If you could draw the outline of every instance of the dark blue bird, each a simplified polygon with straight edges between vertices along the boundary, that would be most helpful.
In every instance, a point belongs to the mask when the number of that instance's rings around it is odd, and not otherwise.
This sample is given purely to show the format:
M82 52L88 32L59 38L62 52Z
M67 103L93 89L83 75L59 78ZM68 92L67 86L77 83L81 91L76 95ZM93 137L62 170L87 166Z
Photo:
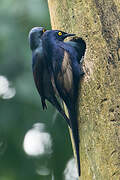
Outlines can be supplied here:
M65 119L70 126L70 122L61 106L56 97L57 91L55 86L54 79L52 75L50 76L47 68L45 58L43 54L42 42L41 38L43 34L46 30L42 27L35 27L30 31L29 36L30 47L32 51L32 67L35 84L40 95L43 109L47 108L47 106L45 100L47 99L52 105L56 107L56 108Z
M80 165L79 144L79 134L78 130L77 111L77 106L78 88L80 79L82 78L84 73L82 70L81 63L79 63L78 56L79 58L78 53L77 51L71 43L72 42L67 43L63 42L65 38L70 37L68 36L73 36L76 34L69 34L61 31L55 30L50 30L52 31L47 31L43 34L42 39L43 50L46 62L50 75L50 76L54 75L54 82L60 97L65 103L69 112L70 124L72 131L75 144L78 165L79 177L80 175Z

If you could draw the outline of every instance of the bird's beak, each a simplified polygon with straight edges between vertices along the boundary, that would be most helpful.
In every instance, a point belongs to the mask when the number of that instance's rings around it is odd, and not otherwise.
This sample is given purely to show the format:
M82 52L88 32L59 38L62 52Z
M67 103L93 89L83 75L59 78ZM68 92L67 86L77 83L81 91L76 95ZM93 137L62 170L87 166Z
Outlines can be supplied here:
M75 36L77 34L72 34L66 33L65 35L64 33L64 38L70 37L71 36Z

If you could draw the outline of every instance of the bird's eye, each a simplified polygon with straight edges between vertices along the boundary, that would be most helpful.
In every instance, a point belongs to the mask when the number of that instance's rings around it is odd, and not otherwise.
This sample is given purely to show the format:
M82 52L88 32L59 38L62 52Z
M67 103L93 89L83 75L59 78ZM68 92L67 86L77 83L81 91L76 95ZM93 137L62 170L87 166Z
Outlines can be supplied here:
M43 34L46 30L47 29L43 29Z
M62 32L58 32L58 35L61 36L62 34Z

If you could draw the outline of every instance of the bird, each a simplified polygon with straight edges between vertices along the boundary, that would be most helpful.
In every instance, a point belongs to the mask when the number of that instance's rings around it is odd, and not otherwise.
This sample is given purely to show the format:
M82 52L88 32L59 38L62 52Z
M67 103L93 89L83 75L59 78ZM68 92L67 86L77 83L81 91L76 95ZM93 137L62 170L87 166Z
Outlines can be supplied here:
M77 109L77 102L78 92L79 82L81 78L82 78L84 74L81 63L79 63L77 50L74 46L72 42L64 43L64 39L71 36L75 36L75 34L71 34L58 30L47 30L43 35L41 39L42 39L42 41L43 51L50 76L52 76L53 75L56 88L60 97L63 101L67 107L68 110L70 123L74 141L75 145L76 155L77 155L78 173L80 177L81 172L80 168L80 164L79 143L79 134L78 130ZM81 57L84 53L80 53Z
M48 101L57 109L67 122L70 127L70 122L68 117L66 115L57 98L56 95L58 93L55 86L53 77L49 75L49 74L45 59L43 52L42 42L41 38L44 33L45 33L46 29L42 27L35 27L31 29L29 33L29 40L30 48L32 52L32 68L34 80L35 84L41 98L41 101L43 109L47 109L46 100Z

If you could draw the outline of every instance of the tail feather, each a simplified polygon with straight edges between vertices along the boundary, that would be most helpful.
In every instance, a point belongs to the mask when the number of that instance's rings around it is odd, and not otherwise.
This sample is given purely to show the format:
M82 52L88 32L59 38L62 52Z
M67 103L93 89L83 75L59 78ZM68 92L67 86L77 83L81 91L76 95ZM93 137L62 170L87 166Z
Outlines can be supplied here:
M77 115L75 111L73 109L75 108L70 108L72 109L67 111L69 111L69 115L71 127L73 137L75 148L77 159L78 172L79 176L81 175L80 160L79 145L79 141L80 143L79 139L78 124Z

